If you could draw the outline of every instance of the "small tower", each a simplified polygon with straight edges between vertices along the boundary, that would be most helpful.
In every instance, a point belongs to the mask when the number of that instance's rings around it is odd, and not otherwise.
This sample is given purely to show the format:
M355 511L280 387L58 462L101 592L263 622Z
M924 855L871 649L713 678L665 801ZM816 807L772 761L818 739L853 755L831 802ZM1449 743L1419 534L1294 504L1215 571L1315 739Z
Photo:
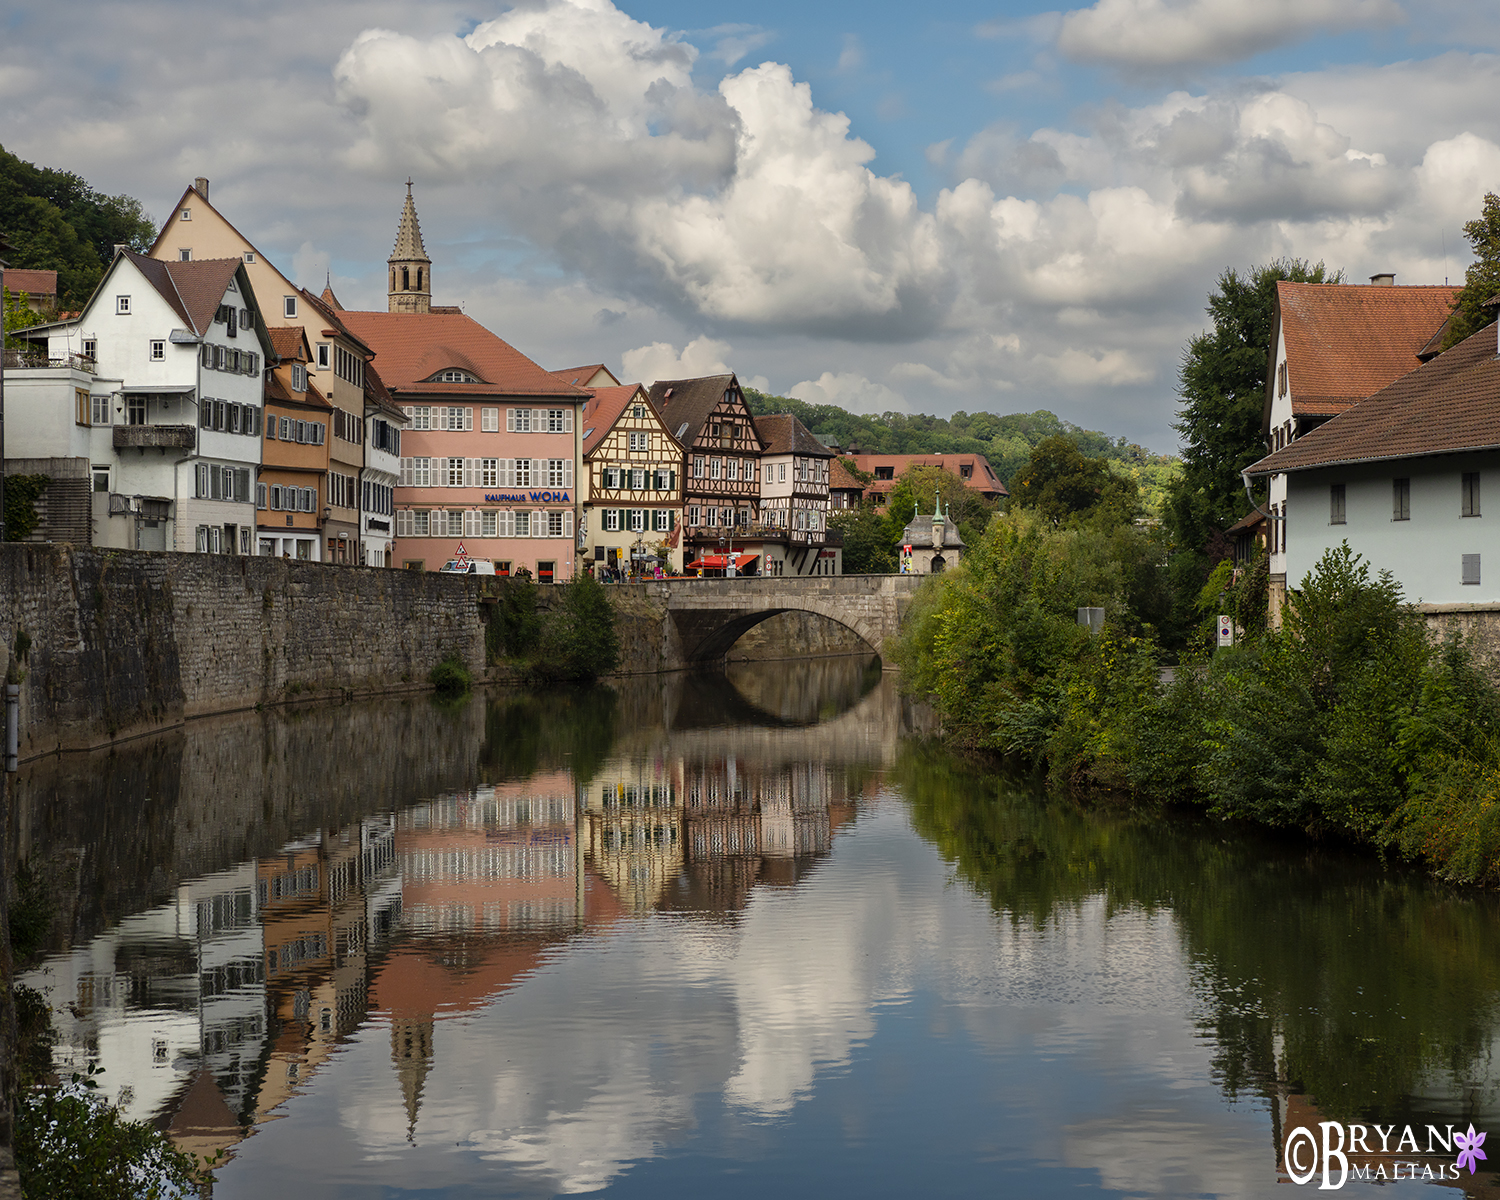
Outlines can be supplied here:
M394 249L388 261L389 272L388 311L392 313L426 313L431 311L431 261L425 253L418 219L411 190L413 181L409 178L406 182L408 192L400 218Z

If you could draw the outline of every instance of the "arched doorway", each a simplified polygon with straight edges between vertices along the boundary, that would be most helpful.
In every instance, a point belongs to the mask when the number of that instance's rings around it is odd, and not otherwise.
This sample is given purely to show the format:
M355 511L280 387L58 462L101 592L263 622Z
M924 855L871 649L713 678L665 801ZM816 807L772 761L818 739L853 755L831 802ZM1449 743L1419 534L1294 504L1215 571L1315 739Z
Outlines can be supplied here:
M941 554L933 555L930 566L931 573L942 573L946 567L946 563L944 558Z

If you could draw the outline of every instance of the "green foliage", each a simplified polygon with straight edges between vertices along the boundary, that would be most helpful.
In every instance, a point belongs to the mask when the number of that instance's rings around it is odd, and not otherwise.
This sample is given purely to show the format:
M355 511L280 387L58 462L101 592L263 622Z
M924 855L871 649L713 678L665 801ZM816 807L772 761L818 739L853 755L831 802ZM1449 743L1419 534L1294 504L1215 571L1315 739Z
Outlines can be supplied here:
M58 304L63 310L79 310L97 285L117 243L139 250L146 250L154 239L155 225L136 200L124 195L108 196L99 193L78 175L25 162L0 148L0 226L15 249L10 266L58 270Z
M1476 259L1466 270L1465 281L1456 298L1452 321L1444 339L1444 350L1495 321L1496 310L1482 307L1500 293L1500 197L1491 191L1485 195L1481 215L1465 224L1464 232Z
M900 534L918 511L930 515L939 496L946 514L952 518L966 544L972 545L980 539L996 506L967 485L958 475L933 465L915 464L901 474L890 494L886 511L891 537L890 549L894 555Z
M197 1195L209 1178L207 1168L175 1148L167 1137L146 1123L131 1121L97 1094L99 1068L85 1074L75 1073L63 1084L32 1087L23 1092L17 1105L15 1129L15 1157L23 1194L29 1197L66 1197L70 1200L160 1200Z
M530 675L539 680L592 680L615 669L619 662L620 649L613 608L605 588L590 575L582 574L558 588L559 602L543 617L538 650L530 665Z
M496 663L505 658L523 658L535 649L541 628L537 608L537 587L528 574L499 580L499 598L493 609L486 630L487 653L491 662Z
M619 706L617 694L608 686L573 686L566 684L493 696L487 704L484 739L477 759L494 779L526 779L540 771L569 769L581 786L587 787L606 761L618 736Z
M1225 529L1249 511L1239 472L1266 453L1262 424L1268 355L1277 281L1341 283L1342 271L1329 271L1322 262L1310 265L1300 259L1280 259L1242 273L1230 267L1221 274L1207 306L1214 328L1193 338L1184 352L1177 391L1183 402L1176 427L1183 437L1182 472L1167 497L1164 516L1180 550L1201 551L1215 532Z
M27 304L27 294L14 292L6 287L3 291L3 316L6 348L26 348L26 344L22 339L11 336L12 332L31 327L44 322L50 319L48 313L34 310Z
M1010 491L1012 505L1035 510L1053 522L1098 516L1115 521L1133 518L1138 505L1138 495L1134 481L1113 471L1105 461L1085 457L1074 442L1064 436L1054 436L1043 441L1034 448L1026 466L1013 481Z
M463 660L457 653L448 655L432 669L429 679L436 692L442 697L455 697L464 695L472 690L473 680L472 674Z
M873 504L867 501L858 509L834 510L829 516L829 527L843 535L843 569L845 574L889 574L896 570L895 544L900 532L900 527L893 532L890 520L875 510Z
M816 405L745 389L746 404L754 414L790 412L817 434L833 437L843 451L876 454L984 454L1001 481L1007 485L1017 470L1026 464L1034 447L1047 438L1062 435L1073 441L1086 456L1107 459L1126 468L1147 471L1169 470L1175 458L1155 455L1145 448L1098 431L1086 430L1047 411L1001 415L985 412L970 414L961 410L946 418L925 415L889 412L878 416L855 415L833 405Z
M4 482L4 517L5 521L4 538L8 541L22 541L29 537L38 527L40 520L36 510L36 502L43 494L51 481L50 476L43 474L26 475L6 475Z

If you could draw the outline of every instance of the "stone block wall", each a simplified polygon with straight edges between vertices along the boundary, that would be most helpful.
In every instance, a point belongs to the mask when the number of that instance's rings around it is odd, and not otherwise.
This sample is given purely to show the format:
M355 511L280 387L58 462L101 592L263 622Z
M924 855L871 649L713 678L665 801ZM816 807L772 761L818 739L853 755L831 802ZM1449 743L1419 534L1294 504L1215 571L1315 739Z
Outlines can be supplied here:
M1442 639L1456 633L1470 644L1481 667L1490 678L1500 684L1500 605L1423 604L1418 606L1434 639Z
M362 696L426 688L431 668L448 654L457 653L478 680L486 675L479 581L459 576L347 567L275 559L91 549L66 545L6 544L0 551L0 670L8 665L20 635L23 646L21 703L22 757L94 746L203 715L317 696Z

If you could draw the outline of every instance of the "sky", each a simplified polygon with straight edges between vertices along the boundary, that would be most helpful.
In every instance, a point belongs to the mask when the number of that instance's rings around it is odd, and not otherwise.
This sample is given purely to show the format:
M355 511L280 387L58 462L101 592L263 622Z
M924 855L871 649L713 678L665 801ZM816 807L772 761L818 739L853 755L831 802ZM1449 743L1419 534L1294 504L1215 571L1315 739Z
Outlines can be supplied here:
M1356 282L1389 270L1404 284L1459 282L1470 258L1461 228L1500 181L1500 6L1467 0L1108 0L1061 11L1033 3L792 3L787 0L476 0L330 0L223 5L164 0L30 4L0 4L0 145L30 161L78 172L102 192L132 194L160 221L195 176L210 178L212 202L288 275L309 288L330 279L346 308L384 308L385 264L410 176L433 269L435 303L455 304L548 368L603 362L628 382L734 370L748 386L868 413L1049 410L1082 425L1173 452L1177 368L1219 274L1289 255L1326 263Z

